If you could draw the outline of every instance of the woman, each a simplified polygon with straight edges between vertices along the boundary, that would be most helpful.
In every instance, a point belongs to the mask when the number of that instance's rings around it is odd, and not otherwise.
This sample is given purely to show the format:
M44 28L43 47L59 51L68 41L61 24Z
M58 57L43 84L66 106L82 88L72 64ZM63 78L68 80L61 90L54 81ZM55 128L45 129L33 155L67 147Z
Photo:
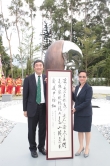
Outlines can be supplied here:
M92 115L92 109L91 102L93 91L91 86L87 84L87 73L84 71L80 71L79 74L79 84L80 85L76 86L74 93L73 91L73 100L75 103L73 111L74 115L74 131L77 131L78 133L79 144L79 148L75 156L79 156L84 150L84 156L85 158L89 156L89 148L91 133ZM84 132L85 134L85 138L86 144L85 149L83 143L84 136Z

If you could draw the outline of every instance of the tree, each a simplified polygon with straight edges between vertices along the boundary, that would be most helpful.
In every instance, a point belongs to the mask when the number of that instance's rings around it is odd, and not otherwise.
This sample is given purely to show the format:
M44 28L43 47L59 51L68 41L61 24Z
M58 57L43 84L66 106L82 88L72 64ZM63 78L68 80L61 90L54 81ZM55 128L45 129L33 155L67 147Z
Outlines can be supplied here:
M31 31L30 44L29 46L30 50L30 54L29 52L30 56L30 61L32 61L33 57L33 46L34 48L33 43L34 33L34 29L33 22L36 16L36 12L37 10L34 3L36 1L34 0L25 0L29 7L29 12L30 10L29 14L30 20L30 24L29 28Z
M2 68L3 71L5 76L7 76L10 72L10 58L6 52L4 45L3 47L2 36L0 36L0 52L1 56Z
M10 23L8 18L6 19L5 20L4 15L2 9L2 0L0 0L1 6L1 11L0 18L0 22L2 27L5 31L6 37L8 42L10 55L10 61L11 73L13 76L12 65L12 54L11 43L12 31L9 35L8 31L11 27L12 26L11 21Z
M83 60L83 67L86 71L87 73L87 71L90 72L90 74L94 75L93 74L95 73L91 73L93 71L89 70L89 67L93 65L94 61L98 58L102 56L102 53L99 49L99 44L96 40L96 36L94 34L90 29L86 28L84 30L85 32L84 33L86 34L86 38L85 36L81 38L78 39L80 40L82 44Z
M40 57L37 57L37 53L40 49L40 45L36 45L34 44L32 49L31 47L33 54L31 58L30 57L30 47L31 33L30 29L32 28L28 27L27 28L25 27L26 28L22 30L22 37L21 48L23 59L22 57L23 70L25 65L26 68L26 64L28 67L29 68L25 69L30 71L27 73L31 74L33 71L33 64L32 66L34 59L36 59L36 57L40 59ZM16 54L15 56L14 54L14 58L19 62L20 65L21 63L21 61L20 54ZM34 31L33 34L34 36ZM27 64L28 63L28 66Z
M110 84L110 37L105 43L103 47L104 53L103 60L104 62L102 66L101 64L101 67L99 68L101 68L100 72L102 76L102 77L106 78L108 87Z
M42 36L43 34L43 49L44 51L48 49L48 48L51 44L52 43L51 38L51 31L50 26L46 23L48 22L44 22L44 27L43 32Z
M22 73L21 68L16 67L18 66L13 66L13 78L17 79L15 78L20 77L21 77L21 71Z
M8 8L10 12L11 16L15 17L13 24L14 26L15 24L18 36L19 50L21 61L22 75L22 80L23 78L23 59L21 47L21 41L20 28L25 25L27 25L29 24L25 21L24 16L28 13L24 11L22 7L23 7L23 2L20 0L12 0L11 3L10 7Z
M52 21L53 23L52 15L55 9L55 1L53 0L44 0L42 5L40 7L41 12L42 10L43 15L41 15L49 20L47 21L50 21L51 37L51 41L52 39L52 26L53 28L52 23L53 25Z
M40 9L43 13L43 17L45 17L46 23L48 19L48 21L50 26L51 32L51 41L63 39L64 37L66 38L65 32L68 30L70 30L70 24L68 23L67 8L65 5L67 5L65 0L63 5L63 1L59 0L61 1L54 0L56 1L52 0L45 0L41 6Z

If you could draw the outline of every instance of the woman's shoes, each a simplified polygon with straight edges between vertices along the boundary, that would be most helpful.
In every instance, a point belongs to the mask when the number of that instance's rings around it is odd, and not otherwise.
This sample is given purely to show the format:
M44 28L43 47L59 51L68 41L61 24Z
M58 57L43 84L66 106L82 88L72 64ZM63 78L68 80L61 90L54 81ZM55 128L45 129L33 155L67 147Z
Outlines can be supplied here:
M80 155L84 150L84 146L83 149L79 152L75 153L75 156L80 156ZM89 155L89 151L88 154L85 154L84 152L84 158L87 158Z
M89 155L89 151L88 149L88 153L84 153L84 158L87 158Z
M84 153L84 157L87 158L89 155L89 153L87 154Z
M84 146L83 149L79 152L75 153L75 156L79 156L84 150Z

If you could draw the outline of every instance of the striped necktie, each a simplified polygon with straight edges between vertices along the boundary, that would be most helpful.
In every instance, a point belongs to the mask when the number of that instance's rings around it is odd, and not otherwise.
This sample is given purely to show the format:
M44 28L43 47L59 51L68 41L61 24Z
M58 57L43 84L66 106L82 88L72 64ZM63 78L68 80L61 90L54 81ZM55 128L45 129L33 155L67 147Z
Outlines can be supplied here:
M41 83L40 76L38 76L38 78L37 91L36 101L39 105L41 102Z

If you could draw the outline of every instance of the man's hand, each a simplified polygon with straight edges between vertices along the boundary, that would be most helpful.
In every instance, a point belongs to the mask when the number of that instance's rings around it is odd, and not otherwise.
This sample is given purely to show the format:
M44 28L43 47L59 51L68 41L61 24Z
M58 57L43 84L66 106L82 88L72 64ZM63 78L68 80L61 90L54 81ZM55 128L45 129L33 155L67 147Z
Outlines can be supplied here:
M27 111L24 111L24 116L27 117Z

